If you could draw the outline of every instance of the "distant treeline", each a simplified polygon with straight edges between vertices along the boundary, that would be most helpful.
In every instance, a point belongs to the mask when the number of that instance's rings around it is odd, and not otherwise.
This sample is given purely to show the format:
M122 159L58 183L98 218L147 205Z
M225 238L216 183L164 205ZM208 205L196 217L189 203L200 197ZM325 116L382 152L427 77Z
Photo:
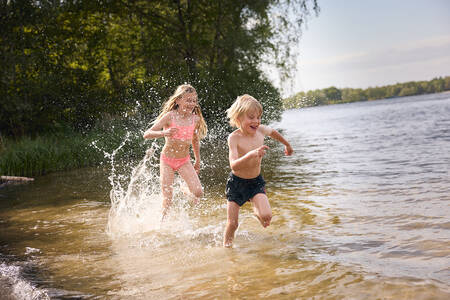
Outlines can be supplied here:
M299 36L299 28L311 12L318 12L317 0L267 0L263 1L237 0L212 1L206 0L177 1L145 0L98 1L94 0L41 1L33 0L0 1L0 137L38 136L42 133L69 127L79 132L88 130L99 121L120 117L128 118L142 116L149 121L157 115L162 102L173 92L177 85L187 82L195 86L198 92L200 105L210 126L220 123L225 111L238 95L248 93L260 99L267 111L266 118L275 120L280 114L282 103L279 92L264 75L260 68L261 62L269 62L288 72L291 56L289 50Z
M315 106L342 103L372 100L425 94L442 92L450 90L450 76L433 79L429 81L415 81L379 87L371 87L366 89L340 88L332 87L304 92L300 92L291 97L287 98L283 100L283 105L285 109Z

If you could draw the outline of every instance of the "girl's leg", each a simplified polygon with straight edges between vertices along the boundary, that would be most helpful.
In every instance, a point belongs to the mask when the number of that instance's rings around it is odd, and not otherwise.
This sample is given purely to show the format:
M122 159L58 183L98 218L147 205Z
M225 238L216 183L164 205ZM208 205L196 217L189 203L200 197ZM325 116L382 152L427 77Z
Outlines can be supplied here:
M270 223L272 216L271 208L268 199L267 195L263 193L259 193L254 196L251 200L255 214L264 228L270 225Z
M163 199L162 208L163 206L162 218L163 220L168 210L172 203L173 189L172 184L173 186L174 176L174 170L163 162L161 160L160 165L160 182Z
M224 234L223 245L223 246L231 249L234 238L235 231L237 230L238 226L238 222L239 210L240 208L238 204L234 202L230 201L228 201L227 210L227 222Z
M193 166L190 162L188 162L181 166L178 170L179 175L181 176L186 183L188 187L190 192L194 197L194 203L195 205L198 201L203 195L203 190L201 184L201 183L195 170Z

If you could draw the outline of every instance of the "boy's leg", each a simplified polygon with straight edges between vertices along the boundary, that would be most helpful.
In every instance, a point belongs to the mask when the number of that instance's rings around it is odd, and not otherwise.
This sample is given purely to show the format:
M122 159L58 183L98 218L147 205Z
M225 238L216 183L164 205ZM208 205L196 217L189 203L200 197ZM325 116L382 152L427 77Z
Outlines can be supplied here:
M163 199L162 207L163 207L162 215L162 219L164 219L165 215L166 215L168 210L172 203L173 191L174 172L172 168L161 161L160 164L160 182Z
M255 213L264 228L270 225L270 223L272 216L271 208L268 199L267 195L263 193L257 193L251 200L253 207Z
M231 248L232 246L233 241L235 232L237 230L238 226L238 222L239 210L240 208L238 204L232 201L226 201L228 202L227 207L227 222L224 234L223 246L226 247Z
M190 191L194 197L194 204L197 204L198 200L203 196L203 190L201 184L201 183L195 170L193 166L190 162L189 162L181 166L178 170L179 175L181 176L186 183Z

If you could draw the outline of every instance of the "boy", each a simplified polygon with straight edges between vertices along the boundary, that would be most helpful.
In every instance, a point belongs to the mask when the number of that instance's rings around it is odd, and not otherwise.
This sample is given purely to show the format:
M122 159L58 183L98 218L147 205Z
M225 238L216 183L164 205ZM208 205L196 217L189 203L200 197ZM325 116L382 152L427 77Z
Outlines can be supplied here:
M277 140L285 145L285 155L292 155L293 149L280 133L273 129L261 124L261 118L263 110L261 105L258 100L247 94L238 97L231 107L227 110L227 114L230 124L237 129L229 135L228 140L230 166L232 171L229 177L226 188L226 193L228 202L227 209L227 224L224 234L223 247L231 247L233 242L235 232L238 227L238 218L240 206L248 201L252 202L254 212L264 228L270 225L272 215L270 205L267 197L265 193L265 182L260 174L262 158L269 147L263 144L266 135Z

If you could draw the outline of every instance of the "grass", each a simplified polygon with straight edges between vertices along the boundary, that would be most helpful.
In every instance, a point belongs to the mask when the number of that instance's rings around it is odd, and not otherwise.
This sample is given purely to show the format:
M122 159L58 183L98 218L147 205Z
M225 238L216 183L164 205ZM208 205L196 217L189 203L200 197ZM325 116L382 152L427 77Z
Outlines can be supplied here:
M102 151L111 153L115 149L124 141L126 133L126 128L115 127L115 128L105 132L104 128L97 128L85 134L80 133L70 130L38 136L33 138L29 137L21 137L19 140L7 139L0 140L0 175L33 177L57 171L61 171L85 167L98 165L106 161L107 159ZM125 146L118 155L117 159L129 159L135 156L140 157L145 150L145 145L143 140L138 132L128 138ZM95 140L97 148L91 145Z
M56 135L50 136L41 136L34 138L24 137L17 141L8 140L4 143L2 151L0 153L0 171L1 175L21 176L31 176L41 175L50 172L65 170L93 165L99 163L100 155L93 153L89 146L88 138L76 133L75 135L65 136L64 137Z

